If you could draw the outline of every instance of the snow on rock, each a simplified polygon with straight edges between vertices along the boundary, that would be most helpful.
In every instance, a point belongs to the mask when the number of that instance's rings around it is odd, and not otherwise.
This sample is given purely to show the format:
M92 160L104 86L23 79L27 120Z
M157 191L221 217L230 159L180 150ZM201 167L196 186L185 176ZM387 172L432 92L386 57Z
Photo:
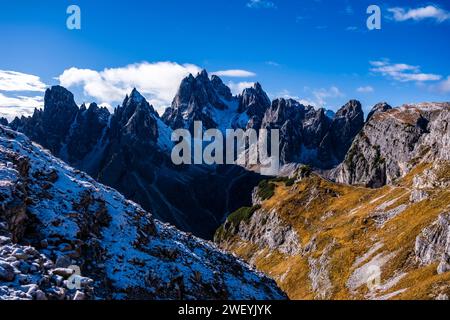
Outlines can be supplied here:
M0 125L0 299L285 299L285 295L276 285L274 281L255 271L236 258L220 250L215 246L153 219L149 213L114 190L98 183L84 173L73 169L22 135Z

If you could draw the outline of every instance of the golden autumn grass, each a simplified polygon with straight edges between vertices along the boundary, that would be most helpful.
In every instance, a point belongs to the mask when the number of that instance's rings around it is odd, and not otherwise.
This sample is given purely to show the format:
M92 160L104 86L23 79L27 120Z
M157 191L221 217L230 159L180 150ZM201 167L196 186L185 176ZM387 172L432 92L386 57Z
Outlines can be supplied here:
M393 293L392 299L428 299L438 290L450 291L450 272L438 276L435 265L429 266L419 266L413 257L416 238L422 230L436 220L440 213L448 212L450 203L450 190L444 189L432 190L430 199L415 203L409 202L413 178L431 166L431 164L420 164L406 176L394 185L376 189L351 186L334 183L314 174L291 186L277 181L274 196L262 203L262 209L268 212L275 209L283 222L294 228L298 235L302 249L315 238L316 250L311 253L293 256L289 256L266 248L259 248L245 240L235 236L222 245L227 249L235 253L275 279L281 288L293 299L313 299L317 297L311 288L309 258L319 258L330 243L334 243L328 257L329 264L328 276L332 285L331 299L367 299L369 291L366 285L350 292L347 286L347 281L356 268L354 264L356 259L363 256L377 243L383 243L383 247L361 262L359 266L369 262L371 258L380 253L395 253L382 268L382 284L399 275L403 275L398 282L382 292L378 292L378 297ZM372 215L378 211L389 211L402 205L407 205L405 210L379 227L375 222ZM438 177L450 180L450 166L442 166ZM378 209L383 203L385 208Z

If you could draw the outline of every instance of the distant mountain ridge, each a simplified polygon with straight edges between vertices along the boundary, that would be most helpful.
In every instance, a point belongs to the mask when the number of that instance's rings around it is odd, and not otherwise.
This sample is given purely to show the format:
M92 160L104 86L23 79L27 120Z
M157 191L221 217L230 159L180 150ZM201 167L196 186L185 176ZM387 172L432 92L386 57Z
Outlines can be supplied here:
M295 100L277 99L272 102L258 82L235 97L219 77L211 76L204 70L196 76L190 75L183 79L171 107L160 117L142 95L135 88L111 114L108 110L93 103L88 107L84 105L78 108L71 93L63 87L56 86L46 90L43 110L35 110L33 116L13 119L10 127L25 134L63 160L106 184L119 190L128 198L134 200L159 218L202 237L211 238L216 228L230 212L251 202L251 190L264 177L237 166L174 166L170 159L172 130L180 128L192 129L194 121L202 121L204 128L233 129L280 129L280 164L305 163L322 170L332 168L341 163L354 138L364 124L364 117L360 102L351 100L332 116L325 110L302 105Z

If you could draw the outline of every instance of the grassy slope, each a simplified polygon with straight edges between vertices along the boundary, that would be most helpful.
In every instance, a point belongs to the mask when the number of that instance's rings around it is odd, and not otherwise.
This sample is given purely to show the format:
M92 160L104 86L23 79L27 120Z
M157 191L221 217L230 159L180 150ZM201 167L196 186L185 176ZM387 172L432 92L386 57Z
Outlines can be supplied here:
M385 245L369 257L362 264L369 262L377 253L396 253L382 268L382 283L401 273L407 273L398 283L391 288L379 293L379 296L406 289L403 293L395 295L394 299L426 299L438 288L445 286L450 291L450 272L437 276L436 265L420 267L412 257L416 238L422 230L436 220L438 215L449 210L450 198L450 190L442 189L434 190L430 199L414 204L409 201L413 177L429 166L423 163L394 186L387 186L380 189L370 189L333 183L314 175L291 186L276 181L275 195L262 203L262 208L268 212L275 208L283 221L295 228L304 248L315 236L317 249L313 253L295 256L287 256L275 251L270 252L267 248L258 248L253 244L235 236L222 245L243 258L254 263L258 269L272 276L291 299L315 299L309 276L310 269L307 258L318 258L329 243L335 243L329 254L329 277L333 286L331 299L360 299L367 298L368 286L362 286L355 292L350 292L346 285L349 278L355 269L354 263L356 258L364 256L379 241ZM386 203L390 204L383 210L389 210L404 204L408 205L407 209L380 228L375 223L371 216L378 206ZM449 177L450 170L444 171L442 177Z

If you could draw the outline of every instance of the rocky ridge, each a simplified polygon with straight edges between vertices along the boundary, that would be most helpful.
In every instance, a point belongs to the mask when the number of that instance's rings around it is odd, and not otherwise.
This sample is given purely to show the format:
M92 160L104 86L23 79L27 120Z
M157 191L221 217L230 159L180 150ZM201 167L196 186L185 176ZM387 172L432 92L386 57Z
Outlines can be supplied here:
M127 200L118 192L95 181L84 173L71 168L36 145L22 135L0 125L0 295L2 299L281 299L285 297L272 281L235 258L219 250L212 244L181 232L156 220L138 205ZM73 277L76 270L78 266L81 276ZM72 280L77 287L71 286Z
M242 208L231 215L216 234L215 241L223 248L236 254L275 279L281 288L293 299L448 299L450 295L449 226L450 192L450 164L448 160L430 163L426 157L407 174L391 185L375 189L335 183L317 175L306 168L300 168L288 178L279 178L262 183L255 191L254 208L242 215Z
M415 167L421 160L433 161L450 159L449 145L450 139L450 131L449 127L450 117L450 104L446 103L425 103L427 104L408 105L392 109L387 108L379 110L372 116L354 140L352 145L343 162L328 175L338 182L349 184L359 184L371 187L380 187L384 185L393 183L396 179L403 177Z

